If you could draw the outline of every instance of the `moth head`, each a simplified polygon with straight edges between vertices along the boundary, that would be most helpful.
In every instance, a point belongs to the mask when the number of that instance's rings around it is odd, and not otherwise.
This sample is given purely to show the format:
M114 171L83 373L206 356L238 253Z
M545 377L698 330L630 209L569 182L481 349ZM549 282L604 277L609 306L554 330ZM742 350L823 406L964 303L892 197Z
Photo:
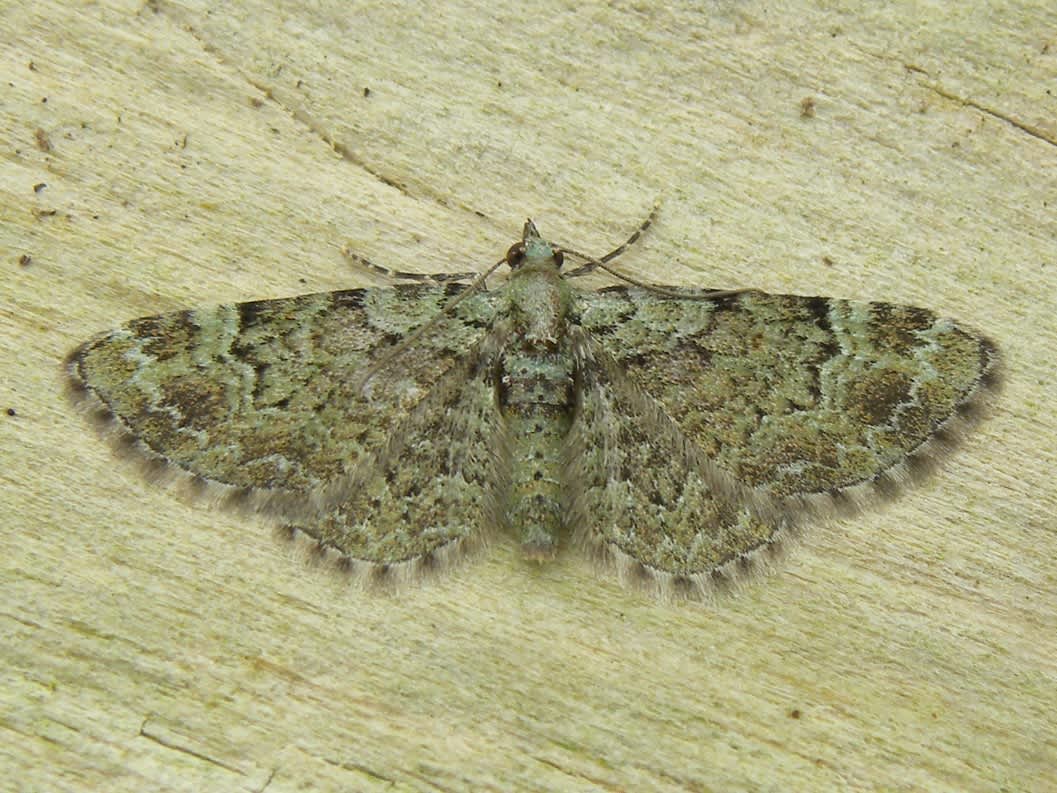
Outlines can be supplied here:
M528 219L524 225L523 234L523 240L511 246L506 255L506 262L513 269L519 269L527 264L540 263L551 261L556 269L560 269L564 260L563 251L542 238L531 219Z

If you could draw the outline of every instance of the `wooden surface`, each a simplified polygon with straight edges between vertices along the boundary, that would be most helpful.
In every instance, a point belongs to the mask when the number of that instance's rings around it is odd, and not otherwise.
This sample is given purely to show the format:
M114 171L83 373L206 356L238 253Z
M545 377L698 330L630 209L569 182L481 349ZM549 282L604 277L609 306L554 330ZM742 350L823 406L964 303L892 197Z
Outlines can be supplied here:
M826 11L802 4L450 3L427 15L412 5L113 2L14 2L0 8L3 74L0 245L5 274L0 322L0 410L0 498L2 606L0 788L14 790L210 791L381 790L876 790L1041 791L1057 789L1057 533L1055 383L1057 332L1057 14L1048 3L848 4ZM132 317L202 304L288 295L379 282L342 259L342 245L388 266L431 272L482 268L503 254L529 213L551 239L598 254L632 230L660 197L658 224L620 263L627 273L661 283L762 289L923 304L986 329L1005 351L1008 383L995 412L934 480L884 509L811 529L776 574L712 605L655 603L598 576L572 549L538 570L521 561L507 538L437 582L391 597L368 596L305 564L254 521L179 502L118 461L62 396L60 360L76 343Z

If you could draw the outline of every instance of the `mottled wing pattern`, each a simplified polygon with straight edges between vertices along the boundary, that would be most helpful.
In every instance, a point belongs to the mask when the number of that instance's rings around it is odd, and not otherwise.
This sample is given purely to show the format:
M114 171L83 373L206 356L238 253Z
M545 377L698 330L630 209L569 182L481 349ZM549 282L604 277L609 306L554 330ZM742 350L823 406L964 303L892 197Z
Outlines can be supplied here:
M118 443L137 453L161 479L182 477L195 489L237 503L293 515L308 493L317 493L336 481L348 480L377 459L439 381L448 376L465 378L466 357L475 355L496 311L493 293L475 292L446 314L443 307L467 287L453 284L359 289L190 310L132 321L77 348L66 361L70 387ZM414 331L430 321L436 325L408 343ZM378 369L364 387L364 377L376 364Z
M753 291L704 300L699 292L665 289L666 294L640 288L616 287L579 295L579 323L638 387L657 402L683 435L701 454L758 496L791 513L806 506L821 511L842 505L857 506L876 494L894 490L959 435L977 411L984 394L997 382L999 361L995 345L973 331L922 308L789 295L773 295Z
M711 465L654 400L622 371L622 364L583 334L577 346L581 387L567 455L568 514L575 542L607 567L614 569L626 583L653 588L665 594L700 595L717 584L738 575L740 561L771 545L785 525L785 519L755 502L752 492L738 485Z
M529 224L509 256L513 282L500 292L477 291L455 282L351 290L190 310L132 321L79 347L67 359L69 388L118 445L141 458L155 476L234 505L273 514L290 532L375 580L436 565L515 516L541 511L543 535L570 527L576 540L632 582L695 595L765 557L803 516L861 504L897 489L959 437L999 378L999 357L994 344L962 325L921 308L746 291L716 295L674 288L614 287L591 293L575 292L557 276L562 256Z
M504 524L503 498L510 478L509 459L502 454L503 437L494 381L496 337L489 336L447 372L418 404L392 429L389 441L363 466L325 489L320 511L308 520L294 520L286 528L310 536L323 550L340 555L340 562L354 573L362 573L373 584L393 582L444 563L485 539L489 531Z

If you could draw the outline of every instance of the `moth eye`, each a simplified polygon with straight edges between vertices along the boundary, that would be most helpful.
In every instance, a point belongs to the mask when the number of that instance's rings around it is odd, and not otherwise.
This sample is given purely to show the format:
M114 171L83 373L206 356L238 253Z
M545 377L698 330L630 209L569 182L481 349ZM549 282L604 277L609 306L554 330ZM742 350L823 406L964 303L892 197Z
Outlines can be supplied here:
M508 250L506 256L506 262L513 270L521 265L524 259L525 254L524 243L520 242L512 245Z
M559 249L560 250L556 250L553 257L557 268L561 268L564 262L564 255L563 251Z

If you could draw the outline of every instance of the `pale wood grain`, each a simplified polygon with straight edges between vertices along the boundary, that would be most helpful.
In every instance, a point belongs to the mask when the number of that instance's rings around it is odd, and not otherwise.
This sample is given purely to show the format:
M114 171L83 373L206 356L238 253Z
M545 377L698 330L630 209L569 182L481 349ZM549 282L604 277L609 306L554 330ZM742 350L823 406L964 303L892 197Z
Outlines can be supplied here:
M1057 147L1057 14L1031 2L922 18L916 4L850 4L829 12L798 4L637 5L450 3L428 15L410 6L137 3L40 3L4 7L0 247L7 272L0 332L0 416L0 579L4 583L0 788L23 790L1045 790L1057 788L1057 611L1054 393ZM924 304L987 329L1007 354L1008 384L995 413L934 481L883 510L812 529L776 574L713 606L655 604L600 578L571 550L551 566L530 568L504 540L439 582L390 598L368 597L305 565L251 521L178 503L117 462L61 395L60 358L80 340L131 317L211 302L269 297L355 285L373 278L346 265L341 245L397 269L462 270L496 260L530 213L552 239L600 253L633 228L659 196L664 202L656 228L620 261L631 275L682 285L738 286ZM803 98L814 97L814 117L800 117Z

